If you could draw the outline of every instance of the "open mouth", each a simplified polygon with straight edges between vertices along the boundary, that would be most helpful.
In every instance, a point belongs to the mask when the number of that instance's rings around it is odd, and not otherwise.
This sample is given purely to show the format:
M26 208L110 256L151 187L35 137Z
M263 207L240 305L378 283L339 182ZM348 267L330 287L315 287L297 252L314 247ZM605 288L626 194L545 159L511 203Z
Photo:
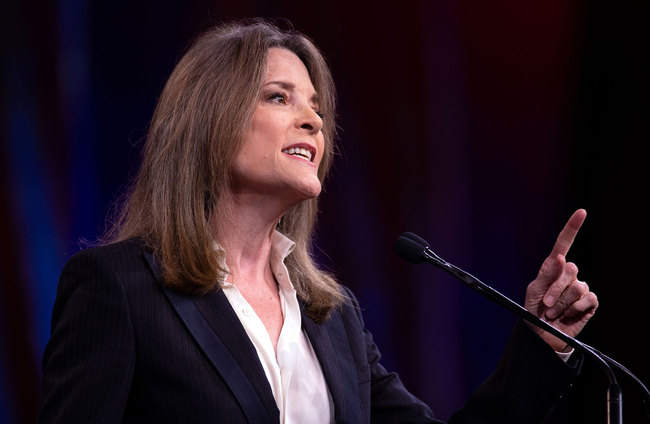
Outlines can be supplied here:
M286 149L281 150L284 153L293 156L297 156L302 158L310 162L314 162L312 160L315 155L315 151L312 146L306 145L299 145L297 146L292 146Z

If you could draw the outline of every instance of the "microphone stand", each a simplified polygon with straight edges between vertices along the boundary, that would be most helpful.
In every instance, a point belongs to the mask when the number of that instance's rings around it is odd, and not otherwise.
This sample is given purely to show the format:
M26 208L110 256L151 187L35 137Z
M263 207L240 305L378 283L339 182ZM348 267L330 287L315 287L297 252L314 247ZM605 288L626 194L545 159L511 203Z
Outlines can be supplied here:
M413 233L405 233L396 241L395 249L398 254L413 263L417 263L423 260L451 274L468 287L509 310L528 322L552 334L576 349L595 359L603 368L609 380L607 392L607 424L623 424L622 407L622 392L615 375L608 363L609 362L621 369L633 378L646 392L650 397L650 393L643 383L624 367L587 345L559 330L533 314L523 307L479 280L467 272L444 260L434 253L423 239ZM648 411L648 400L645 400L646 411L650 415Z
M584 344L576 339L557 329L545 321L531 313L523 307L461 269L443 260L427 248L422 256L425 261L440 268L454 276L467 286L514 313L530 323L552 334L565 342L572 347L593 357L601 364L609 380L607 392L607 424L622 424L622 393L617 381L616 377L608 363L600 356Z

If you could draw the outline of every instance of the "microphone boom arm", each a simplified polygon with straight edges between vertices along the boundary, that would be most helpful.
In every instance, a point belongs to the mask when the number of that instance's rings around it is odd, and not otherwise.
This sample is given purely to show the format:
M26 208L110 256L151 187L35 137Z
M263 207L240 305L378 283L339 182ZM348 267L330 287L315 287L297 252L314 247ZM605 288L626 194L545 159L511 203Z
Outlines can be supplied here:
M427 262L441 269L454 276L465 285L501 306L509 310L528 322L552 334L577 350L582 352L596 360L603 368L608 378L609 382L607 393L607 402L608 424L622 424L622 394L615 375L609 364L613 365L631 377L644 391L647 397L643 402L647 413L650 418L650 392L640 380L622 365L588 345L561 331L532 313L520 305L465 271L446 261L433 252L425 241L415 234L407 232L397 239L394 248L398 255L413 263Z

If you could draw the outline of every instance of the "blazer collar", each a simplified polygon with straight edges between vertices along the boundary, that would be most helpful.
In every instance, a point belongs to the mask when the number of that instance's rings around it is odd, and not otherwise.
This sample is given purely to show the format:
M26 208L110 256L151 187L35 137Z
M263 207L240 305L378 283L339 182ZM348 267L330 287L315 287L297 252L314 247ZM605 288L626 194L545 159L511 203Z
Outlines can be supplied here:
M318 358L332 397L335 411L335 423L355 423L360 421L359 389L356 368L343 322L339 311L335 310L325 322L317 323L308 316L303 302L299 300L303 327ZM229 349L238 364L257 392L265 407L274 416L280 416L271 388L253 345L222 290L216 288L205 295L193 299L194 304L201 315L224 345ZM160 282L161 269L150 252L145 252L145 259Z

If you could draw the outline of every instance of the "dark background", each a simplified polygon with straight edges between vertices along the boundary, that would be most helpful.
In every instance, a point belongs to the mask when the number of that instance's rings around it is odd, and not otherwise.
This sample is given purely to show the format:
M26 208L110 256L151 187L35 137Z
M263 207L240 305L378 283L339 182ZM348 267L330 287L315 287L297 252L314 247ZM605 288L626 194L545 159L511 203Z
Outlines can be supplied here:
M580 265L580 275L598 295L601 309L579 337L630 368L647 386L650 381L648 326L648 281L644 268L648 261L647 158L650 94L648 53L650 5L647 1L602 1L542 0L357 2L334 0L318 3L291 1L105 1L64 0L54 3L2 2L2 77L0 181L0 422L34 422L39 398L40 360L48 336L50 315L59 273L82 239L94 239L103 229L107 212L136 168L146 128L162 86L190 39L212 23L231 18L262 16L287 19L317 42L330 62L340 95L341 152L324 192L317 241L319 260L358 294L368 325L384 354L384 365L400 374L406 385L446 420L492 369L516 318L432 267L410 265L392 254L392 241L405 230L424 236L439 254L519 302L566 220L577 207L587 208L588 218L568 258ZM605 423L606 378L598 366L587 360L582 377L557 409L553 423ZM641 412L641 391L621 374L626 423L650 422Z

